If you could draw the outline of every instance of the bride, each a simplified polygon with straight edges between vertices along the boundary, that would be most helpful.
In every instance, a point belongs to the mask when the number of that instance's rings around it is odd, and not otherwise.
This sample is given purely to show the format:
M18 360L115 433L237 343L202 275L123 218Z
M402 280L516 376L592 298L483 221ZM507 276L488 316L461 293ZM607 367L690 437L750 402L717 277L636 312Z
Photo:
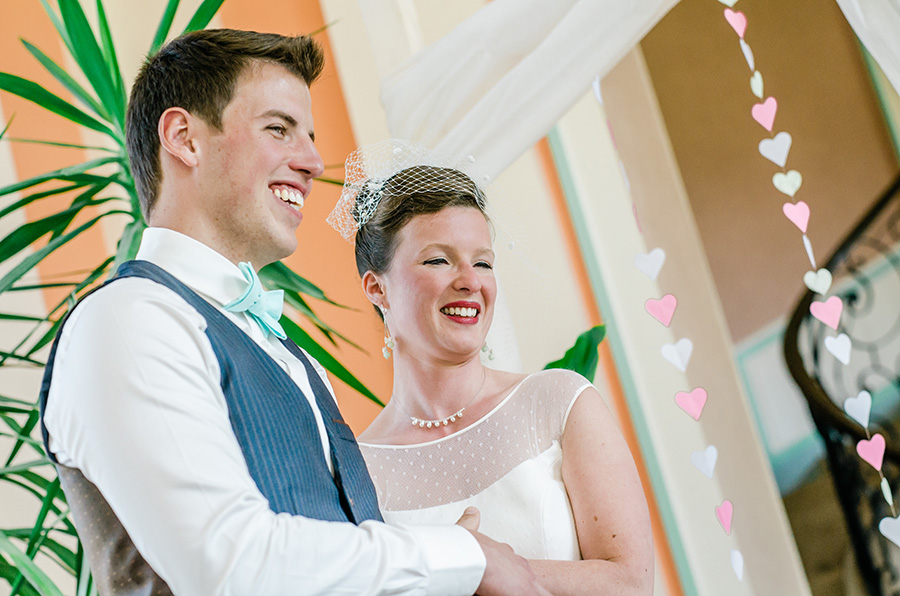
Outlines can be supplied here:
M523 375L483 367L480 356L491 323L497 291L491 230L481 189L459 169L420 164L430 163L416 147L397 142L375 146L382 172L372 175L372 147L350 155L342 199L329 221L349 238L355 230L356 259L364 291L385 323L385 356L393 359L393 393L388 404L358 440L377 490L384 520L396 524L455 523L471 506L480 510L480 531L526 557L543 585L553 594L650 595L653 590L653 550L647 506L631 455L598 390L576 372L554 369Z

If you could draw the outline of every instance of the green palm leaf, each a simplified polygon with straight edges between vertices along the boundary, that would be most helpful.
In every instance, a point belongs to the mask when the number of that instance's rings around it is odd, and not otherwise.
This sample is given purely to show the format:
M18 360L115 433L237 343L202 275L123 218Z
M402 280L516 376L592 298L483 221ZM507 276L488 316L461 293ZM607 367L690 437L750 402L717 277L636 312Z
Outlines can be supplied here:
M63 99L50 92L40 85L32 81L7 73L0 72L0 89L16 95L34 103L47 110L62 116L78 124L105 134L119 141L119 136L109 127Z
M23 39L22 42L26 48L41 64L50 73L67 89L78 99L103 119L110 120L110 116L103 105L92 96L70 75L61 67L43 52L29 42Z
M209 23L222 5L225 0L204 0L193 15L185 29L184 33L195 31L205 28Z
M63 594L39 567L10 541L4 530L0 529L0 552L12 561L16 568L29 583L37 593L43 596L63 596Z
M169 0L162 18L158 26L152 42L149 54L151 56L157 53L165 41L168 35L177 10L181 0Z
M0 197L16 192L53 180L81 181L87 183L91 182L102 183L109 183L115 181L109 177L91 176L79 176L92 169L108 164L115 163L120 161L118 157L102 157L75 165L45 173L20 182L13 183L0 188ZM5 209L0 213L0 217L10 210Z
M78 0L58 0L61 18L72 43L73 57L91 84L103 104L111 109L114 122L117 130L121 130L124 124L124 101L118 92L110 74L110 69Z

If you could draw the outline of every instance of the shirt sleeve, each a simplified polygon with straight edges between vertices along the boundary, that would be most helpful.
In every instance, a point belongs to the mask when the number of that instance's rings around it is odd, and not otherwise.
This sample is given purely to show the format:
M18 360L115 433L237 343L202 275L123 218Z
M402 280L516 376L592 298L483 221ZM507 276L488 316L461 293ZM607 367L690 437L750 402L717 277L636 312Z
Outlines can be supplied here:
M472 595L480 582L485 568L485 558L472 534L457 526L407 529L371 522L355 525L274 513L252 479L229 421L227 407L219 383L218 363L206 336L204 319L169 289L144 279L121 279L91 296L78 307L64 327L57 352L45 421L61 463L78 468L99 489L146 560L177 594L243 595L395 594Z

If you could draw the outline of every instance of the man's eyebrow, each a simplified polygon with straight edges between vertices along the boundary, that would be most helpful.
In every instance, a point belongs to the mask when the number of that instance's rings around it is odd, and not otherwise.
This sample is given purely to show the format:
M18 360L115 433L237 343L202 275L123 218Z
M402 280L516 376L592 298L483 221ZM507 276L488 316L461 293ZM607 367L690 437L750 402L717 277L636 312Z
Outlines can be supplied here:
M275 117L281 119L290 126L295 127L299 124L296 119L290 115L282 111L275 109L264 112L261 116L262 118ZM310 140L315 141L315 131L309 131Z
M297 122L295 118L288 114L284 112L279 110L274 109L267 111L260 116L263 118L272 117L276 117L282 119L286 123L291 126L296 126Z

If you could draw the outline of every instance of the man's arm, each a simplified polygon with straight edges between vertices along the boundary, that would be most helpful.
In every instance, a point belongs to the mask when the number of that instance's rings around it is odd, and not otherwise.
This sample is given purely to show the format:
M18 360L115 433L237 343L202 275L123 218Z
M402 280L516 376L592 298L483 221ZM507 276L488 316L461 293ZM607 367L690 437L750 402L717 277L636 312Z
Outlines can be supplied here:
M178 594L472 594L481 580L486 559L472 534L459 527L401 529L370 521L358 526L273 513L250 476L231 427L219 383L218 363L203 333L204 322L195 311L156 283L126 278L93 295L77 309L65 327L58 354L46 420L62 463L79 468L100 490L149 564Z

